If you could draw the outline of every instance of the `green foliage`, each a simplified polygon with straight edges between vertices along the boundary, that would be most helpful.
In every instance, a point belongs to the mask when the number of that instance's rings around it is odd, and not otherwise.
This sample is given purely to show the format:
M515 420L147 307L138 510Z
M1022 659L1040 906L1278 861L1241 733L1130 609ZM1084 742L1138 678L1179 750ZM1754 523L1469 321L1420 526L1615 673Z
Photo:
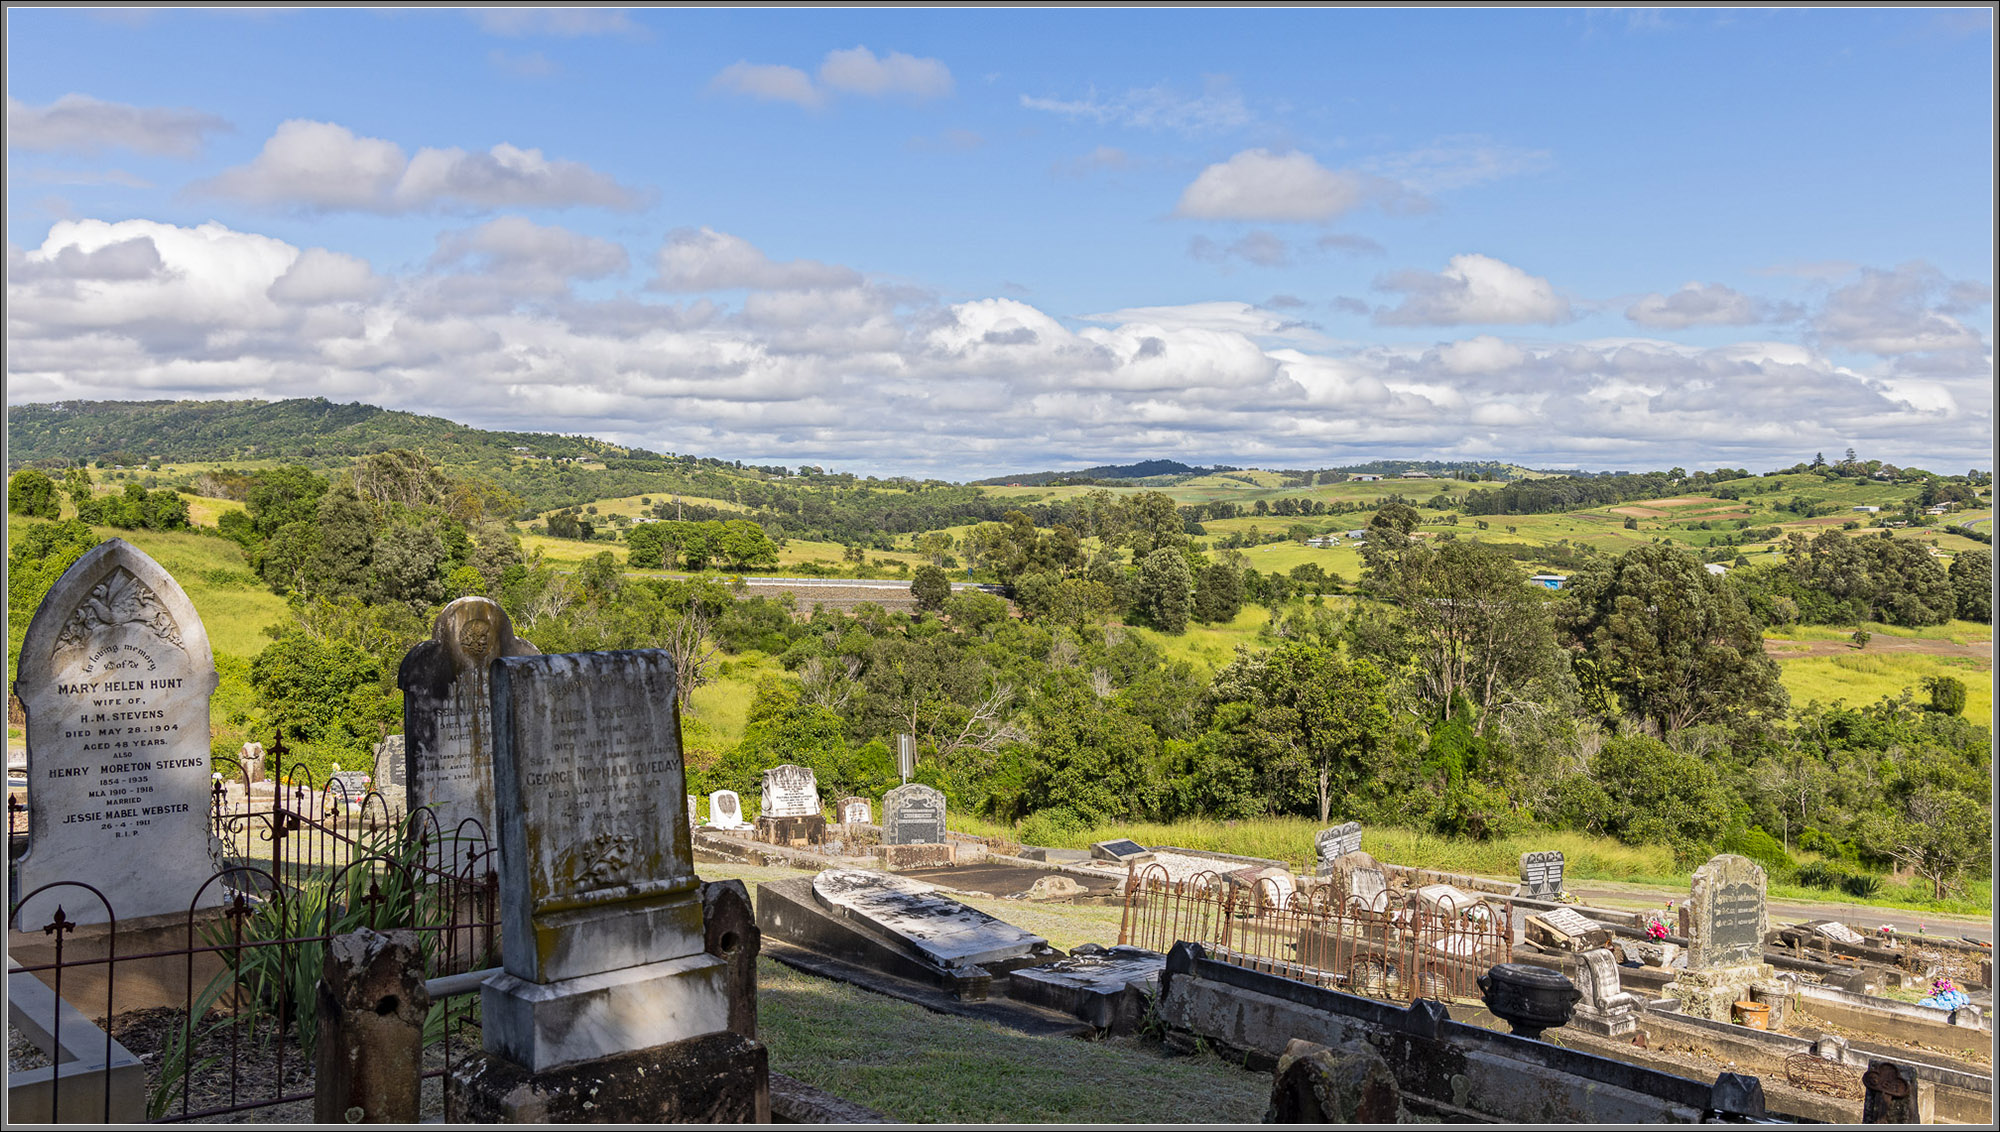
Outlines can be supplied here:
M1975 549L1962 552L1953 559L1948 574L1954 597L1956 616L1965 620L1987 623L1991 622L1992 582L1992 553L1990 549Z
M190 527L187 501L172 490L162 489L150 491L136 482L127 482L121 494L85 500L77 506L78 518L89 524L110 526L122 529L182 530Z
M1747 857L1762 865L1771 875L1786 875L1793 872L1796 864L1779 841L1759 827L1732 830L1721 842L1720 847L1723 851Z
M348 766L364 765L387 728L400 724L400 704L395 696L384 693L382 660L350 641L319 638L300 628L284 633L252 661L250 675L264 718L283 734L295 757L323 779L336 761Z
M60 517L60 505L57 495L55 481L38 469L27 468L13 473L8 482L8 513L34 518L56 519Z
M918 609L928 612L942 612L952 593L950 581L941 568L933 565L926 565L918 568L912 578L910 590Z
M1185 555L1176 549L1162 548L1147 555L1141 562L1135 594L1134 609L1147 623L1163 632L1174 635L1185 632L1192 612L1195 583Z
M1628 736L1609 740L1589 763L1588 779L1573 784L1566 796L1570 809L1564 816L1577 828L1603 833L1630 844L1666 844L1683 860L1696 859L1719 839L1734 818L1730 794L1709 761L1645 736Z
M1923 680L1923 686L1929 696L1929 710L1955 716L1963 715L1967 699L1966 685L1956 678L1948 676L1932 676Z

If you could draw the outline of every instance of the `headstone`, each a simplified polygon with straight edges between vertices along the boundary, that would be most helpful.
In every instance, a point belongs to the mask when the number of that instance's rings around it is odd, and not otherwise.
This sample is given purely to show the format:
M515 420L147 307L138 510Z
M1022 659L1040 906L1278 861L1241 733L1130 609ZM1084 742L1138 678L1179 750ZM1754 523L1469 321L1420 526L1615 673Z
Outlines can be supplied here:
M251 783L265 781L267 777L265 749L262 744L252 742L243 744L239 752L238 758L243 770L245 783Z
M1560 851L1542 851L1521 854L1520 867L1522 895L1535 899L1552 900L1560 898L1563 892L1565 857Z
M789 846L822 845L825 841L825 823L814 772L808 768L786 764L766 770L763 775L761 809L755 825L755 837L760 841Z
M454 837L465 819L477 820L489 843L498 836L495 807L489 663L495 658L539 655L534 645L514 637L509 619L499 605L485 597L469 596L448 603L436 618L432 637L407 652L398 672L398 683L404 692L405 782L409 805L430 808L443 835Z
M1381 912L1388 910L1390 895L1385 874L1379 868L1356 868L1348 874L1348 887L1349 901L1366 911Z
M1091 859L1125 865L1150 863L1156 856L1128 838L1094 843L1090 848Z
M742 819L740 800L736 792L728 790L720 790L711 793L709 799L709 828L729 830L743 830L753 828L751 824Z
M401 790L407 783L407 755L404 735L396 734L386 737L374 747L375 760L372 775L374 788L387 794L391 790Z
M1835 921L1822 921L1813 925L1814 932L1842 943L1854 944L1862 942L1863 937L1842 923Z
M883 802L883 843L889 845L946 843L946 798L940 790L922 784L910 783L896 787L885 794Z
M671 801L685 796L672 659L661 649L499 659L492 669L491 691L505 973L488 979L481 990L486 1051L535 1072L725 1030L730 1016L724 962L704 953L702 905L684 816L672 812Z
M821 806L814 772L808 768L786 764L766 770L763 775L760 817L800 817L821 815Z
M1245 892L1248 897L1255 900L1257 909L1285 909L1290 906L1291 898L1296 890L1296 883L1290 871L1279 867L1257 867L1253 866L1227 873L1231 883Z
M696 796L689 793L686 797L686 811L690 827L692 828L698 825L698 805Z
M1570 908L1559 908L1528 916L1524 925L1524 937L1539 946L1559 951L1580 952L1605 947L1609 944L1610 933L1604 926Z
M839 800L836 804L838 819L842 824L857 825L872 824L873 818L869 801L864 798L850 796Z
M15 692L26 711L31 849L18 863L18 894L58 881L86 882L101 890L120 922L152 914L189 911L189 902L215 871L208 822L211 793L209 705L218 680L205 627L180 586L152 559L123 539L112 538L87 552L56 580L30 622L20 651ZM60 905L71 923L105 922L107 910L84 890L64 887L36 896L20 908L16 926L38 934ZM218 906L225 896L222 884L203 889L200 907Z
M1578 956L1572 980L1582 995L1569 1026L1605 1036L1619 1036L1633 1032L1637 1027L1640 1002L1637 996L1622 990L1617 961L1612 950L1594 947Z
M1330 864L1338 857L1360 850L1362 827L1358 822L1349 822L1318 832L1315 841L1321 875L1328 874Z
M1773 969L1762 960L1766 930L1765 871L1752 860L1732 853L1713 857L1693 875L1688 902L1689 944L1685 969L1667 989L1668 994L1681 1000L1688 1015L1715 1021L1728 1021L1732 1003L1748 998L1751 985L1771 980Z

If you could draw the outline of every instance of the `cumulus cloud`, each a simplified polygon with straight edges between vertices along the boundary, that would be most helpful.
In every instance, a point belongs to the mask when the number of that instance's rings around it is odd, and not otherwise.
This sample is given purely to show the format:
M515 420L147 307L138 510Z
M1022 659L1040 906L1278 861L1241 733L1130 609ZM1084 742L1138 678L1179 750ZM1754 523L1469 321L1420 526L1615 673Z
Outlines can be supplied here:
M899 96L918 101L951 96L955 83L948 66L934 58L920 58L896 51L879 58L869 48L859 45L853 48L828 51L818 70L818 83L801 68L780 64L765 64L740 61L722 69L708 84L711 92L743 95L763 101L786 102L808 109L819 109L836 93L878 98Z
M1208 166L1183 192L1175 214L1190 219L1294 222L1331 220L1363 204L1375 188L1370 179L1352 172L1329 170L1305 153L1293 151L1280 154L1260 148L1241 151L1225 162Z
M1100 97L1093 86L1082 99L1069 100L1021 95L1019 101L1024 108L1051 113L1071 119L1144 130L1176 132L1187 135L1211 134L1242 128L1255 120L1242 97L1224 77L1215 77L1202 95L1186 95L1163 84L1144 88L1134 88L1116 96Z
M692 292L745 288L753 290L792 290L857 286L861 281L860 274L846 267L811 260L773 261L745 239L705 227L679 228L669 233L657 257L657 275L647 286L659 291Z
M175 157L197 156L209 134L231 131L231 125L221 117L192 110L142 107L100 100L79 94L67 94L45 107L32 107L10 96L7 101L7 146L15 149L93 153L116 147Z
M685 305L537 290L626 270L616 248L589 235L509 217L443 234L429 263L386 277L357 257L210 224L183 228L151 221L62 221L33 249L9 248L7 379L10 401L323 395L445 415L484 427L589 434L660 450L961 479L1034 467L1081 466L1153 456L1303 468L1386 456L1503 457L1542 466L1636 467L1725 463L1768 468L1850 443L1897 462L1949 468L1991 459L1991 366L1982 352L1916 350L1863 369L1838 363L1812 343L1751 340L1706 349L1641 337L1553 343L1481 332L1450 340L1361 346L1329 340L1290 320L1296 299L1132 307L1070 320L1009 297L944 303L920 293L871 285L847 267L772 260L743 239L694 228L668 239L661 271L689 284L753 288L735 310L698 295ZM1980 289L1933 278L1909 301L1881 280L1863 279L1879 308L1933 312L1980 302Z
M1986 348L1980 334L1953 315L1967 313L1991 302L1990 288L1981 283L1950 280L1928 263L1912 262L1889 271L1863 267L1859 280L1832 292L1813 324L1820 339L1832 345L1887 356L1927 352L1979 352Z
M414 212L427 210L594 206L626 210L641 205L643 195L580 163L547 160L541 151L502 143L481 154L457 148L423 148L408 157L396 142L359 136L337 124L297 119L282 123L253 162L227 170L197 187L199 191L261 204L324 211Z
M1442 272L1403 271L1384 276L1374 284L1378 290L1404 293L1404 300L1394 308L1377 308L1374 321L1383 325L1552 324L1569 321L1574 317L1569 301L1558 295L1548 281L1497 259L1478 254L1454 255Z
M1690 282L1672 295L1648 294L1626 309L1627 317L1642 326L1655 329L1683 329L1695 326L1751 325L1799 318L1803 311L1795 305L1770 303L1748 296L1725 285Z

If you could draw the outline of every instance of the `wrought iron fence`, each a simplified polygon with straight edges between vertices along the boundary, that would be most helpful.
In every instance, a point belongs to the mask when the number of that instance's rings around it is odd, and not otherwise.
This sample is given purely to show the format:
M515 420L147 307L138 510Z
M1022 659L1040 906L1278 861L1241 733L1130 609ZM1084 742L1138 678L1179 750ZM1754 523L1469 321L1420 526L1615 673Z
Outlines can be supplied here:
M1160 865L1148 865L1129 876L1119 943L1165 952L1180 940L1201 943L1213 959L1381 1000L1406 1003L1417 998L1477 999L1476 977L1495 964L1512 961L1511 900L1501 905L1477 898L1429 900L1417 894L1383 893L1372 901L1343 895L1327 884L1289 891L1268 877L1247 885L1225 874L1203 872L1175 882Z
M100 889L80 882L55 882L23 895L9 908L9 930L46 937L46 961L18 964L10 971L38 978L54 990L57 1009L47 1028L61 1050L61 1004L67 994L86 1002L85 1017L100 1014L108 1063L121 1013L143 995L119 992L118 979L139 980L156 1013L178 998L178 1018L147 1031L155 1047L132 1049L150 1060L147 1117L158 1122L194 1121L305 1102L307 1107L270 1114L286 1121L310 1120L317 985L332 938L362 928L415 931L427 979L497 967L500 954L495 850L477 821L465 821L447 833L427 807L399 814L380 793L352 793L339 780L321 787L304 767L296 765L264 791L233 765L234 775L214 778L210 828L216 871L190 898L185 915L163 927L152 917L137 945ZM424 1081L443 1078L477 1040L477 980L458 980L454 992L435 1000L425 1026ZM52 897L57 909L47 925L15 922L29 899ZM102 1107L72 1116L96 1120L111 1112L111 1074L105 1073Z

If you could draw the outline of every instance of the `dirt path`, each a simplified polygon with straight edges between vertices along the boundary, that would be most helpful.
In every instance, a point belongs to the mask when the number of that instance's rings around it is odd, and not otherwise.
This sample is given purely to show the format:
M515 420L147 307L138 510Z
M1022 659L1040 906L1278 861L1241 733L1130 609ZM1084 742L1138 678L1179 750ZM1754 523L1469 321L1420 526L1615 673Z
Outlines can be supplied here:
M1767 653L1780 660L1835 656L1881 654L1928 655L1952 657L1969 657L1991 662L1994 648L1990 639L1959 644L1951 641L1874 635L1864 648L1856 649L1849 641L1795 641L1779 639L1766 639L1764 645Z

